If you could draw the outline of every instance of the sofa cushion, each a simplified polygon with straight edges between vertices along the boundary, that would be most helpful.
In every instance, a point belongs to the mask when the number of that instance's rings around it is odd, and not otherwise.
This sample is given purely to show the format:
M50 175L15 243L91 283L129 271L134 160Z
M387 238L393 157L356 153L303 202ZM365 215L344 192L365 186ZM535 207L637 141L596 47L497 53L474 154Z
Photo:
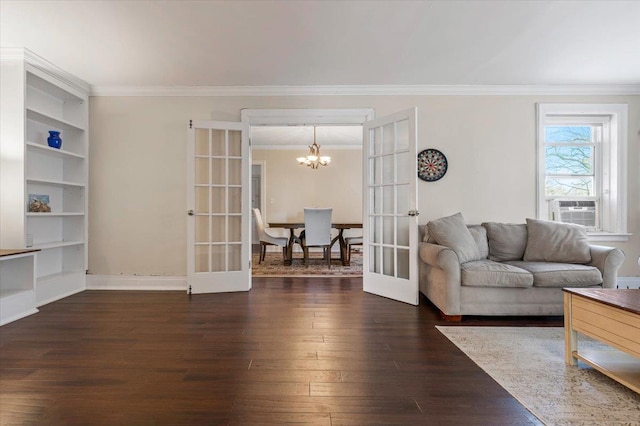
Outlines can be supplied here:
M590 262L591 259L589 245L587 239L586 228L580 225L546 221L527 218L527 243L524 255L522 260L536 262L551 262L584 264Z
M489 254L489 248L487 240L487 231L483 226L479 225L468 225L467 227L473 238L479 250L480 254L480 259L486 259Z
M533 287L585 287L603 284L603 280L601 272L595 267L586 265L562 263L544 262L508 261L506 264L529 271L533 274Z
M527 243L527 229L526 224L511 224L490 222L486 222L481 224L487 231L489 254L488 259L496 261L522 260Z
M461 264L461 285L465 286L482 287L520 287L522 288L531 287L533 283L533 275L529 272L523 269L504 263L500 263L489 260L478 260Z
M427 223L429 236L435 240L437 244L451 248L457 254L460 263L481 259L480 251L464 221L464 219L461 213L456 213L454 215L433 220Z

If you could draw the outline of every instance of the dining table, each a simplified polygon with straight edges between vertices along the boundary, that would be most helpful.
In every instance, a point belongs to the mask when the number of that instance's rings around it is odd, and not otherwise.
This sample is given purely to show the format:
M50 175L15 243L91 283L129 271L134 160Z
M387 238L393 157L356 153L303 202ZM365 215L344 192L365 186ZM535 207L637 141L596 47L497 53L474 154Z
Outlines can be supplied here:
M344 231L350 229L362 229L362 223L332 223L331 225L332 229L338 230L338 234L331 240L331 247L338 241L340 248L340 260L343 266L350 266L349 258L347 255L347 247L344 235ZM296 229L301 229L305 227L304 222L268 222L268 228L276 228L289 229L290 232L287 247L287 254L285 262L285 265L291 265L293 258L293 246L297 238Z

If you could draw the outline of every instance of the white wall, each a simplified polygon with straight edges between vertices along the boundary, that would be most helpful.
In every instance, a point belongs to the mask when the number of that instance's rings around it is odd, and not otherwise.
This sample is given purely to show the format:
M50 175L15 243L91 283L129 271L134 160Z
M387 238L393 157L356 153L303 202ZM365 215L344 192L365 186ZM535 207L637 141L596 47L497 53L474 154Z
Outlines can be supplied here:
M627 258L620 272L621 276L640 276L637 259L640 254L640 96L293 96L285 97L93 97L90 106L90 204L89 273L107 275L186 275L186 131L189 119L240 120L240 109L248 108L374 108L378 117L414 106L418 107L418 149L437 148L444 152L449 161L449 170L444 178L434 183L419 182L419 221L422 225L431 219L461 211L468 222L497 221L521 223L528 217L535 217L535 170L536 140L535 103L540 102L568 102L627 103L629 107L629 214L628 231L634 234L628 243L604 243L617 246L626 252Z

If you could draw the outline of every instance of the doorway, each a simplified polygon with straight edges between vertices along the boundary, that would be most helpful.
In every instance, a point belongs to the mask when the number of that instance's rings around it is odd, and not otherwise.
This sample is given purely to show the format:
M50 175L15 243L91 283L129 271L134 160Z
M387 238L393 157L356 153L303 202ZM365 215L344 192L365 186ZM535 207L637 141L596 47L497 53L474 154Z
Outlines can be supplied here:
M373 110L353 109L301 110L242 110L242 121L249 124L253 165L262 160L262 186L253 192L261 191L257 197L252 196L252 205L260 199L264 222L304 222L303 207L334 207L334 222L353 223L362 223L362 123L373 117ZM332 162L326 167L314 170L298 165L296 158L306 154L313 141L314 126L318 131L316 142L321 146L322 153L332 156ZM301 261L301 251L299 245L294 245L294 261ZM288 237L290 231L273 229L273 234ZM252 190L258 185L257 166L252 179ZM338 131L348 134L341 136L342 144L332 134ZM345 231L345 236L361 234L361 230ZM340 257L339 246L335 243L333 257ZM279 256L279 247L273 246L269 252ZM267 176L265 164L269 164L269 185L265 184ZM350 174L357 177L341 178ZM283 133L274 136L279 130Z

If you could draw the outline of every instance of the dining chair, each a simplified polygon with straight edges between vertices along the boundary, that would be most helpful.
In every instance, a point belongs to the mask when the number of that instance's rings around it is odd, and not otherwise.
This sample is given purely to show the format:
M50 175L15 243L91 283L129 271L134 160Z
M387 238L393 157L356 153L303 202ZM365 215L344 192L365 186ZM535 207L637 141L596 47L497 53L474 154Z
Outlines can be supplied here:
M326 259L328 268L331 268L331 253L332 239L331 234L332 212L332 208L304 208L304 218L305 228L300 238L301 245L304 253L304 264L308 265L309 247L323 247L323 258Z
M267 245L274 245L283 247L283 258L285 262L287 258L287 252L288 238L284 237L276 237L271 235L266 231L260 210L254 207L253 211L255 219L256 230L260 241L260 249L259 264L265 259L266 253L266 249Z
M362 236L359 236L355 237L349 237L345 238L346 248L346 258L347 262L350 262L351 256L351 250L352 246L356 246L357 245L362 246L363 244L363 238Z

